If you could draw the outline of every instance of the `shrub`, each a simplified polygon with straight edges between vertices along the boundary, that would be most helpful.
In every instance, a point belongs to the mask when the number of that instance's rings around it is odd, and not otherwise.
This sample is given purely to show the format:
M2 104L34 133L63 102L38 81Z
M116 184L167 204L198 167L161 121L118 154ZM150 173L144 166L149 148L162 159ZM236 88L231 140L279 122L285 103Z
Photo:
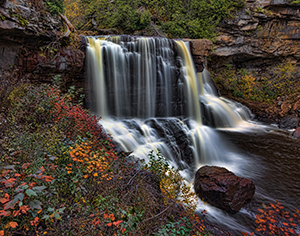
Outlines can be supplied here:
M51 14L57 14L64 13L64 7L63 0L44 0L46 4L47 8Z

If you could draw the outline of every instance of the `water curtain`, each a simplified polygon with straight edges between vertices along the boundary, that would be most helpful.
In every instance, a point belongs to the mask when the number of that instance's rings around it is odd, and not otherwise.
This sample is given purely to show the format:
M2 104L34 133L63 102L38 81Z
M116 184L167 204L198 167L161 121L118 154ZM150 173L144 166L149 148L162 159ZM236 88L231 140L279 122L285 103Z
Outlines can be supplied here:
M127 36L106 36L104 37L88 37L87 58L89 94L89 104L92 111L103 118L102 123L106 130L112 134L122 150L132 152L136 156L147 160L147 155L150 150L160 149L164 155L176 166L183 169L188 168L196 168L200 165L222 160L225 149L222 145L222 141L215 131L216 128L231 128L239 126L244 120L249 118L249 112L242 106L219 97L207 71L196 74L188 43L180 40L171 40L164 38L151 38Z

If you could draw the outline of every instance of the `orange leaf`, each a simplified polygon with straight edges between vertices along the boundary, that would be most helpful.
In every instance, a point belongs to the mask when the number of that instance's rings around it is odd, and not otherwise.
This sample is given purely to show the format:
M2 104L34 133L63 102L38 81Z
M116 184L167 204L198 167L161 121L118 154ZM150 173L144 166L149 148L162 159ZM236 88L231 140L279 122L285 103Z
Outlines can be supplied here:
M9 199L5 198L0 198L0 203L4 203L3 204L9 201Z
M115 225L116 226L123 222L124 221L120 220L112 223Z
M21 167L22 169L26 169L31 163L24 163Z
M98 176L98 173L94 173L93 176L96 177Z
M0 236L4 236L4 230L0 230Z
M14 228L15 228L19 225L18 224L17 222L10 222L6 224L5 228L11 228L9 227Z
M109 217L113 222L115 219L115 218L114 214L110 214Z
M112 223L107 223L107 226L112 226Z
M104 219L107 219L108 218L108 214L105 213L104 215Z
M289 224L285 222L281 223L285 226L289 226Z

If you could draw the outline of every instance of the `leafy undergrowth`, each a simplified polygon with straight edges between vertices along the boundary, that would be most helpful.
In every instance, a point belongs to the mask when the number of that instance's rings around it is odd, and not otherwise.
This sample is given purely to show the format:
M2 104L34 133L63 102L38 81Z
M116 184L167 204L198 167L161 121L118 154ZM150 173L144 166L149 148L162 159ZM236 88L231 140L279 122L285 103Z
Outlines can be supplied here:
M147 165L140 161L133 161L133 158L123 153L117 154L110 136L106 134L98 123L99 119L80 106L78 102L74 102L77 95L72 88L67 94L62 94L58 85L34 85L6 80L6 87L0 91L1 104L0 117L0 157L1 161L0 174L0 236L5 235L185 235L210 235L202 219L194 214L195 205L194 201L195 197L177 171L171 167L161 155L150 153L150 161Z
M149 153L150 161L146 164L141 161L136 161L124 153L116 153L110 136L106 134L98 123L99 119L80 106L74 99L78 97L73 88L63 95L58 86L41 85L37 86L16 81L4 81L5 88L0 91L1 104L0 117L1 126L0 133L0 236L7 235L213 235L208 231L209 226L202 217L194 214L196 197L176 170L170 166L160 153ZM282 231L281 235L292 235L299 226L299 211L293 214L283 211L279 203L263 209L257 217L257 232L269 234Z
M238 69L233 68L230 64L226 64L224 68L219 73L212 73L213 79L217 86L224 95L228 95L233 98L239 98L271 104L276 101L277 97L290 96L300 93L299 87L300 83L299 80L300 72L296 64L289 60L282 61L283 62L265 69L265 71L259 74L255 71L251 72L244 68Z

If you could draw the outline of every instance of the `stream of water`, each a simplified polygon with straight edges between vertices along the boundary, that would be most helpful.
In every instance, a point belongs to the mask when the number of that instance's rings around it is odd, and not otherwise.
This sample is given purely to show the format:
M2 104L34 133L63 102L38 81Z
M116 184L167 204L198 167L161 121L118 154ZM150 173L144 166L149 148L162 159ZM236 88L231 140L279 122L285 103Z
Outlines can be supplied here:
M300 178L298 171L300 167L300 141L291 137L289 132L282 132L274 127L261 125L251 121L251 113L246 107L218 96L207 71L196 74L189 48L189 43L161 38L148 38L125 36L106 36L104 37L87 37L87 58L89 95L90 107L93 112L102 117L101 123L107 132L111 133L119 148L126 152L132 152L133 156L148 161L148 155L151 150L160 150L173 166L180 169L181 174L191 183L198 168L204 165L213 165L225 167L239 176L248 178L254 181L256 188L254 199L237 214L229 214L199 201L198 211L208 210L207 219L235 235L240 235L241 231L251 232L255 230L254 222L256 211L263 203L274 202L276 198L289 210L293 211L299 207L300 192L299 188Z

